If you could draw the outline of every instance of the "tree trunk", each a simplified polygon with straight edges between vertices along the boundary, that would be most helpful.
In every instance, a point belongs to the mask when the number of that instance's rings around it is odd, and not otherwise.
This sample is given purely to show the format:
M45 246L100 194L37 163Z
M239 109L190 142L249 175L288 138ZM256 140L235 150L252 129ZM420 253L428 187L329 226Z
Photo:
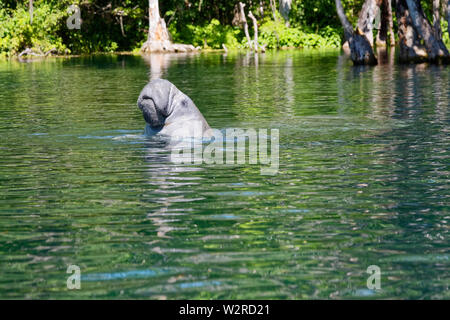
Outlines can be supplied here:
M289 13L291 9L292 1L293 0L280 0L279 3L279 10L282 17L284 18L286 26L289 26Z
M340 0L335 0L336 7L339 18L344 29L345 37L348 42L351 51L350 55L352 60L355 65L376 65L377 63L373 50L370 44L365 35L358 32L354 32L352 26L348 20L345 14L342 4Z
M440 24L440 0L433 0L433 25L434 37L437 39L442 39L442 32Z
M233 14L232 25L235 26L240 26L242 22L241 20L241 16L240 3L238 3L234 6L233 10Z
M450 35L450 1L448 0L446 0L446 11L447 17L448 29L449 37Z
M149 26L148 39L144 44L142 50L147 53L156 52L163 52L170 49L171 44L168 32L165 23L164 19L160 17L158 0L149 0Z
M380 13L381 19L381 24L380 29L378 33L376 42L377 46L385 47L387 44L388 32L389 34L389 45L394 47L395 43L395 37L393 29L392 5L392 0L380 0L379 3L381 14Z
M159 9L158 0L149 0L149 27L148 38L141 49L142 52L147 53L170 52L182 52L197 51L192 45L176 44L172 44L164 19L160 17Z
M149 0L149 27L148 40L157 42L158 41L164 42L165 41L170 41L167 29L164 20L160 17L158 0Z
M259 15L262 20L264 17L264 2L265 1L261 0L259 2Z
M377 35L376 43L377 47L386 47L387 45L387 40L389 21L388 14L388 10L389 0L382 0L380 4L380 28Z
M396 10L398 26L398 31L400 50L400 62L424 62L427 58L427 53L424 47L420 43L419 37L416 31L413 26L408 7L407 8L406 0L397 0Z
M244 28L244 32L247 39L248 45L250 49L252 48L252 44L250 38L248 30L248 24L246 18L244 8L245 6L246 5L241 2L239 2L240 12L240 20L242 24L243 22Z
M388 3L387 8L387 14L389 33L389 41L390 46L395 46L395 38L393 24L392 5L392 0L387 0Z
M258 38L258 30L257 21L255 17L254 16L251 11L250 11L248 15L252 20L254 27L254 48L255 52L258 52L259 47Z
M353 33L353 28L346 16L342 4L340 0L335 0L336 7L339 19L344 29L344 33L345 37L347 40L352 37Z
M33 4L33 0L29 0L29 8L30 20L30 24L34 23L33 22L33 15L34 9Z
M270 0L269 2L270 4L270 8L271 6L274 21L277 21L276 14L276 9L275 0Z
M425 43L425 47L427 51L429 60L434 62L443 60L446 61L449 57L449 53L447 49L443 43L441 39L437 39L434 35L433 29L430 24L424 13L421 5L420 0L406 0L409 11L413 25L416 30Z
M117 19L120 25L121 31L123 37L127 37L126 36L124 29L123 20L124 11L121 10L116 12L116 21Z
M365 35L371 46L373 46L373 23L375 18L377 7L375 0L366 0L363 5L362 9L359 15L357 26L360 32L357 33L362 33Z

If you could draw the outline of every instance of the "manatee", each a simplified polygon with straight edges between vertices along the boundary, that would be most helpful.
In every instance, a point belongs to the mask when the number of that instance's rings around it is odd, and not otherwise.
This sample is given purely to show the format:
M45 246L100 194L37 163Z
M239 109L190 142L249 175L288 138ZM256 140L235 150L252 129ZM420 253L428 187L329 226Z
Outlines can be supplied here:
M194 137L198 138L205 137L211 137L211 129L207 122L192 100L185 94L178 89L175 85L168 81L163 79L155 79L148 83L142 90L137 101L137 105L143 113L144 118L146 122L145 135L163 135L171 137Z

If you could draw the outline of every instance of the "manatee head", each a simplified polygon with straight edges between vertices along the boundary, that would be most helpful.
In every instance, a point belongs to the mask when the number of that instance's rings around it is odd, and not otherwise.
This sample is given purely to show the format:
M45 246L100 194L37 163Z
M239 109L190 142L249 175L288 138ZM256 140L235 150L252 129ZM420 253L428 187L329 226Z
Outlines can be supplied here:
M164 126L165 120L170 114L171 105L173 96L175 94L176 88L173 84L166 80L160 79L156 79L147 84L140 93L137 103L143 114L145 121L149 124L152 129L156 130L160 129Z
M211 129L201 113L190 98L169 81L161 79L156 79L147 84L140 93L137 103L142 112L146 122L145 133L149 135L157 134L175 137L191 137L200 135L205 136L210 135L209 130Z

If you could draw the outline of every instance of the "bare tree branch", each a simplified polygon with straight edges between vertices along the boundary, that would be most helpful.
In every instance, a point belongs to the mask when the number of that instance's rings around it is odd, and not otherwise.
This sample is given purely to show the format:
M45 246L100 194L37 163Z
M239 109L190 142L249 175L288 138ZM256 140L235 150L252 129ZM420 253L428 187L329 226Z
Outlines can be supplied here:
M248 15L252 20L254 28L254 48L257 53L259 47L258 38L258 30L257 21L255 17L254 16L251 11L250 11Z
M248 45L250 49L252 48L252 44L250 38L248 30L248 26L247 21L245 16L245 12L244 10L245 4L244 4L241 2L239 2L240 10L241 22L243 23L244 27L244 32L247 39Z

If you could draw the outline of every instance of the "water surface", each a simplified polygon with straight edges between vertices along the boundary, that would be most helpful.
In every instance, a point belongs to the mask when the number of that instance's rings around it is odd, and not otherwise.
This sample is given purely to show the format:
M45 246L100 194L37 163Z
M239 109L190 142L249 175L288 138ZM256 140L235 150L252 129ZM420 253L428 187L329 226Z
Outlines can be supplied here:
M155 55L147 59L131 56L100 56L48 60L30 63L0 62L0 298L37 298L272 299L450 298L449 205L449 134L450 68L443 66L407 66L387 64L356 68L337 51L281 51L258 55L243 54ZM212 127L222 129L230 127L280 129L280 165L278 175L261 176L259 165L183 165L170 162L162 141L143 137L144 120L136 104L138 94L149 79L159 77L170 80L192 98ZM368 290L366 269L372 264L381 268L381 290ZM81 267L81 290L67 290L68 265Z

